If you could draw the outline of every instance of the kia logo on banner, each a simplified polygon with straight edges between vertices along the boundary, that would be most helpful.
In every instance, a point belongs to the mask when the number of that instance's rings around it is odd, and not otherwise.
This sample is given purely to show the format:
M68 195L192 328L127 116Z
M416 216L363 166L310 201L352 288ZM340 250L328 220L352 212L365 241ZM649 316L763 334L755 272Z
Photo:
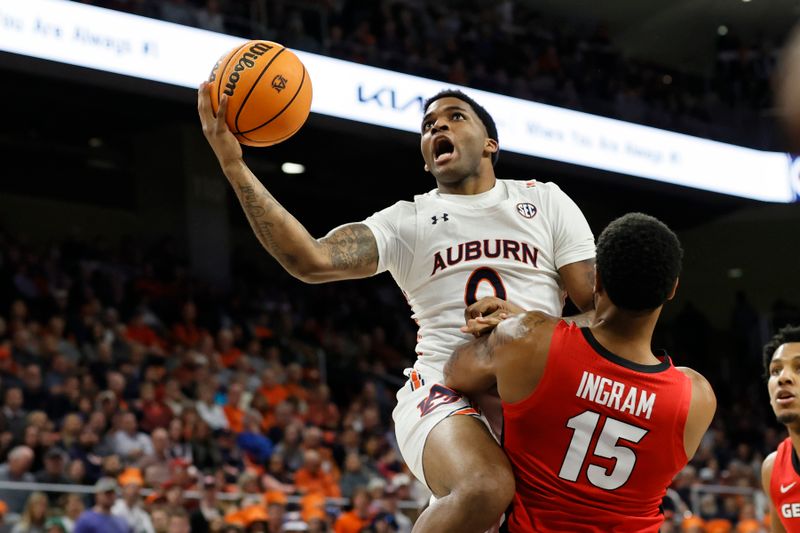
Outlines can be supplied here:
M415 96L399 95L395 89L387 87L383 87L377 90L366 89L363 84L358 84L358 102L364 104L375 104L382 108L387 108L399 111L404 112L410 109L422 115L425 98L420 95Z

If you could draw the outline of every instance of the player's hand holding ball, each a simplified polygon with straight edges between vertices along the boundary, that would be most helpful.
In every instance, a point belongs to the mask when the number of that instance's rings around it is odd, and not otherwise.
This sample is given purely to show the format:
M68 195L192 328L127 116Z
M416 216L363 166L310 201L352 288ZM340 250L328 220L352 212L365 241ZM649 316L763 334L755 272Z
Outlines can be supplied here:
M286 140L299 130L309 115L312 96L311 80L305 67L295 54L281 45L270 41L248 41L225 54L213 67L208 82L201 85L198 97L198 109L206 138L223 166L240 158L242 153L239 143L251 146L269 146Z

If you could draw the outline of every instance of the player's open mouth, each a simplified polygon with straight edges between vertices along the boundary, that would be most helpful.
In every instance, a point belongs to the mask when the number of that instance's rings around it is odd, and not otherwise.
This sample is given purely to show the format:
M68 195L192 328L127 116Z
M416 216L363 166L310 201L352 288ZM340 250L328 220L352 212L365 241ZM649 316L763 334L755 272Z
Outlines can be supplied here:
M450 160L454 155L455 151L455 147L451 140L443 136L437 138L434 142L433 150L434 154L434 161L438 164L444 163Z
M776 395L776 403L781 404L781 405L790 403L795 400L795 395L790 392L785 390L780 390Z

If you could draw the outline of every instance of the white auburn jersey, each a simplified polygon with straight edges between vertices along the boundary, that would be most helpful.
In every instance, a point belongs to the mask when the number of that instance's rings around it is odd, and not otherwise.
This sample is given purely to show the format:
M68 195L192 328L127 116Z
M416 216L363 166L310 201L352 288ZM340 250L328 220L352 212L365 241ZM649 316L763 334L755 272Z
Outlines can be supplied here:
M566 296L557 269L571 263L593 258L595 254L594 238L583 215L573 201L554 184L534 181L498 180L492 190L476 195L443 194L435 190L415 197L413 202L401 201L375 214L364 221L375 235L379 253L378 273L388 270L404 293L412 309L412 317L419 326L416 368L422 372L434 370L441 376L444 365L457 345L472 338L458 329L465 324L464 311L468 305L485 296L496 296L514 303L527 310L537 310L560 317Z

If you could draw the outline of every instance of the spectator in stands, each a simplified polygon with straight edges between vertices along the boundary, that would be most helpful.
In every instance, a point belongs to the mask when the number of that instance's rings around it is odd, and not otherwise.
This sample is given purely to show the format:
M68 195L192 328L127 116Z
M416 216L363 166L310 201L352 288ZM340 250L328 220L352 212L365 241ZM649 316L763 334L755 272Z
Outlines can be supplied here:
M29 472L34 458L34 452L27 446L17 446L10 451L8 455L8 461L0 465L0 481L5 481L26 482L30 483L35 482L34 476ZM18 490L0 489L0 500L6 503L10 512L17 513L21 513L30 494L30 491L22 490Z
M179 418L175 418L170 423L168 431L170 446L170 455L174 458L182 458L191 462L192 456L191 445L188 441L191 436L191 430L187 430L184 426L183 420Z
M25 422L26 424L27 411L23 406L24 399L21 387L11 385L5 390L4 401L0 414L0 431L5 432L9 432L16 438L21 437L24 432ZM7 382L3 379L3 383Z
M230 384L227 395L227 402L223 409L227 419L230 430L235 433L239 433L243 430L244 416L244 411L242 408L242 398L243 388L241 384L235 382Z
M167 533L169 525L169 514L164 506L156 506L151 509L151 518L155 533Z
M330 473L323 471L321 467L322 460L318 451L314 450L308 450L303 455L304 459L302 468L298 469L295 475L295 484L299 492L303 494L315 493L324 495L326 497L341 497L340 489Z
M147 513L143 508L140 499L140 492L144 482L140 471L135 468L128 468L119 476L118 481L122 491L121 497L117 498L111 509L111 513L116 516L123 518L131 528L133 533L154 533L153 525Z
M264 498L267 508L267 514L269 518L268 533L281 533L287 518L286 511L287 500L286 495L281 492L267 492Z
M192 533L209 533L211 523L222 518L223 514L223 510L217 498L217 490L216 481L213 476L204 476L202 482L202 490L199 504L196 510L192 512L190 519L191 529Z
M190 533L190 525L189 518L185 510L180 509L172 512L169 517L168 533Z
M77 413L73 412L66 415L63 419L60 434L60 440L57 445L71 455L73 450L79 446L79 439L83 426L83 422L80 416Z
M138 409L141 414L141 421L140 426L143 431L150 433L156 428L163 427L167 427L173 416L171 409L162 401L156 398L156 391L153 383L146 382L141 384L139 388L140 394L140 399Z
M270 405L275 406L281 403L288 398L289 394L288 390L280 382L278 372L273 368L267 367L262 371L261 378L261 385L258 391L267 401Z
M286 494L290 494L295 492L295 488L292 482L290 473L287 471L283 456L275 450L269 460L266 471L261 479L261 483L265 490L269 492L278 492Z
M363 488L358 488L353 493L351 510L340 515L336 521L334 527L335 533L359 533L371 523L372 517L369 510L371 502L368 492Z
M66 530L70 533L74 531L75 524L80 516L85 510L84 498L81 494L75 493L68 493L63 495L62 496L64 514L61 518Z
M200 384L198 387L198 393L199 399L195 404L198 414L208 425L213 431L229 428L228 420L225 412L221 405L215 403L215 391L212 385L208 384Z
M222 363L224 367L229 369L234 367L242 356L243 354L241 350L235 346L235 339L233 331L227 327L219 330L217 337L217 349L222 359Z
M202 338L208 335L208 332L197 326L196 322L197 314L197 309L195 303L191 301L188 301L183 304L181 314L181 321L174 324L172 328L172 334L175 341L182 346L186 348L195 348L199 346Z
M409 494L407 490L410 484L410 478L405 474L396 474L389 483L386 489L383 500L383 511L387 513L393 517L397 527L396 530L399 533L411 533L413 525L411 521L399 508L399 503L403 497L408 498Z
M281 440L274 451L281 456L286 466L292 471L299 469L302 465L303 461L303 448L301 444L301 430L302 426L298 423L293 423L286 427L286 428Z
M110 512L115 502L118 485L114 478L103 477L94 485L95 505L92 509L84 511L78 519L75 525L74 533L132 533L131 528L123 518L114 515Z
M44 528L44 533L69 533L69 532L61 517L50 517L45 521Z
M126 461L134 461L153 453L153 447L151 438L147 434L138 431L136 417L132 412L122 413L120 429L113 434L111 438L111 444L113 451Z
M345 461L344 472L340 481L340 485L342 496L346 498L351 498L356 488L361 487L366 487L370 480L370 475L362 466L360 455L356 452L351 452L347 454Z
M12 528L11 533L43 533L48 509L48 498L43 492L32 492L28 498L18 523Z
M221 466L223 461L223 457L216 440L206 422L201 420L195 427L191 440L191 444L192 462L198 469L206 471L213 470Z
M66 453L56 447L51 447L46 452L44 458L44 469L35 474L36 482L40 483L61 484L69 484L70 481L65 474L66 460ZM61 494L58 492L47 492L47 496L50 504L55 505Z
M243 431L237 437L236 441L237 445L242 451L246 453L251 461L256 464L265 464L269 459L273 451L274 446L270 439L262 434L261 427L262 418L259 412L253 409L246 411Z
M181 415L185 407L189 402L181 390L177 381L173 379L171 379L166 382L164 392L164 401L171 411L176 418Z

